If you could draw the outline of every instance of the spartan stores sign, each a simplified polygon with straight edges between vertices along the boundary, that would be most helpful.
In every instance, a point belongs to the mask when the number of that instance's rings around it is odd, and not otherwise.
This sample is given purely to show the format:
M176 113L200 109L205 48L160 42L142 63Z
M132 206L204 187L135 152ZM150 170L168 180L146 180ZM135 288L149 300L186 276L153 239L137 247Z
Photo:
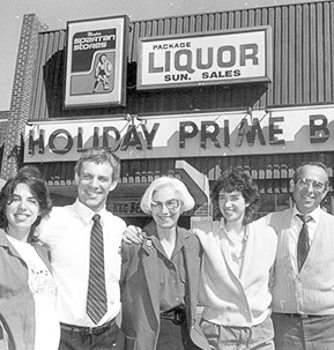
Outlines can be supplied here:
M229 31L204 33L173 37L145 38L140 38L140 48L139 67L137 73L137 89L150 89L223 83L227 84L249 82L271 81L272 69L271 28L266 26Z

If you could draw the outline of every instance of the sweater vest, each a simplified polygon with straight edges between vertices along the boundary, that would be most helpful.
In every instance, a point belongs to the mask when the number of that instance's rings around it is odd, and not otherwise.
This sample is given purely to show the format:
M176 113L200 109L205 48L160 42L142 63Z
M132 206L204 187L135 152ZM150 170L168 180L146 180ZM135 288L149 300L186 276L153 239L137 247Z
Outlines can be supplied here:
M278 246L275 267L275 282L273 292L273 311L281 313L299 313L325 315L330 315L334 314L334 217L324 212L320 216L320 221L304 265L299 273L292 268L288 237L290 233L291 210L284 210L286 211L269 214L270 221L270 225L274 227L278 235Z

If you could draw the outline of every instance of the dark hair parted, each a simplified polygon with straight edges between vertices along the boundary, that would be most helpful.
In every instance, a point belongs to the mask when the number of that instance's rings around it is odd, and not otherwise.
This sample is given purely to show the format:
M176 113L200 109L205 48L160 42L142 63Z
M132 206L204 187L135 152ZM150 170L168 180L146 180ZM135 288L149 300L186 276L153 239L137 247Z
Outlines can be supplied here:
M226 170L217 180L212 190L211 197L212 197L214 212L214 219L222 219L222 214L219 208L219 195L222 191L228 193L236 191L241 192L245 200L245 202L249 204L245 211L245 214L243 222L245 224L250 223L253 219L253 214L254 210L258 209L259 205L259 192L257 186L249 175L243 171L239 169L231 168L233 169Z
M40 213L36 220L31 227L28 239L28 243L37 243L38 238L35 232L38 225L40 224L41 220L47 217L51 211L52 207L52 203L49 192L45 182L37 168L33 166L26 166L21 168L16 175L8 180L0 192L0 227L5 230L8 225L8 221L6 215L7 205L11 204L14 198L14 192L18 184L25 184L29 187L31 192L34 196L39 205Z
M75 169L76 175L80 176L82 170L82 166L84 162L89 162L97 164L104 164L106 163L111 165L112 169L112 181L114 182L118 181L120 174L120 162L119 157L112 153L109 148L103 147L98 147L94 148L91 148L84 152L79 159L76 164Z

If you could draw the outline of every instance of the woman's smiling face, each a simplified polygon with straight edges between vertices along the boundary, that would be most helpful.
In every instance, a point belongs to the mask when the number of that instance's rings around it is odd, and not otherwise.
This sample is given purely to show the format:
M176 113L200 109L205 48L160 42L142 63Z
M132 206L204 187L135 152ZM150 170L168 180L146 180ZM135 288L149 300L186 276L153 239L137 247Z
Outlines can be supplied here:
M152 199L153 203L151 207L152 211L152 216L156 223L158 227L165 228L172 228L176 226L181 213L181 209L182 205L179 200L179 196L171 186L165 186L160 188L153 194Z
M20 231L22 235L28 235L30 231L31 227L35 222L40 212L40 207L38 202L36 198L27 184L23 183L19 183L14 190L13 197L7 205L6 211L6 215L8 222L8 234L13 235L15 231L17 235Z
M228 222L235 222L240 220L242 221L244 217L246 209L249 205L245 200L241 192L237 191L229 192L224 192L224 188L219 194L218 198L219 206L221 212L224 218Z

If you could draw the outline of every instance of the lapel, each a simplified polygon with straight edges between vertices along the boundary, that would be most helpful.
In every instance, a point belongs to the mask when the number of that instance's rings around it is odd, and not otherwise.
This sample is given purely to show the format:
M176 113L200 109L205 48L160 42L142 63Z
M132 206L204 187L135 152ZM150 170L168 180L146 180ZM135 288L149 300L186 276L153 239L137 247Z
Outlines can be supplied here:
M154 220L143 229L145 233L144 239L141 247L143 252L142 260L144 273L146 278L148 288L148 292L155 314L156 318L159 319L159 315L160 311L159 306L160 299L159 292L159 275L158 262L157 251L152 242L151 236L155 235L155 225Z
M191 320L194 314L197 303L198 291L199 280L200 264L201 260L199 256L199 243L195 240L191 240L189 232L181 228L178 228L178 232L180 235L184 235L185 239L185 243L183 248L185 261L188 285L188 289L190 298L190 304Z
M4 230L0 229L0 246L6 247L5 248L8 250L9 254L16 257L25 263L15 248L9 241L7 238L7 235Z
M330 246L331 248L331 241L326 238L326 234L324 237L324 234L326 230L324 223L326 219L324 216L325 212L321 211L319 216L319 220L311 245L303 267L300 273L304 272L304 267L313 263L317 260L317 256L318 252L324 252L324 255L328 250Z
M292 262L293 260L292 252L289 248L289 240L291 236L293 231L291 227L291 222L294 211L293 209L289 209L286 213L286 216L281 216L280 219L282 222L278 224L280 224L282 228L280 232L277 232L278 236L278 239L281 243L281 249L283 249L283 259L287 258L289 265L289 269L295 274L299 272L294 269Z
M49 271L52 271L50 260L50 254L48 250L43 246L37 244L36 246L35 244L35 248L38 254L46 265L48 267Z
M244 254L244 259L242 268L240 276L240 280L244 282L247 277L252 272L249 270L252 265L251 259L252 260L253 255L259 253L254 251L254 240L255 238L253 232L254 234L254 228L252 224L252 223L246 225L247 235L248 235L246 243Z

